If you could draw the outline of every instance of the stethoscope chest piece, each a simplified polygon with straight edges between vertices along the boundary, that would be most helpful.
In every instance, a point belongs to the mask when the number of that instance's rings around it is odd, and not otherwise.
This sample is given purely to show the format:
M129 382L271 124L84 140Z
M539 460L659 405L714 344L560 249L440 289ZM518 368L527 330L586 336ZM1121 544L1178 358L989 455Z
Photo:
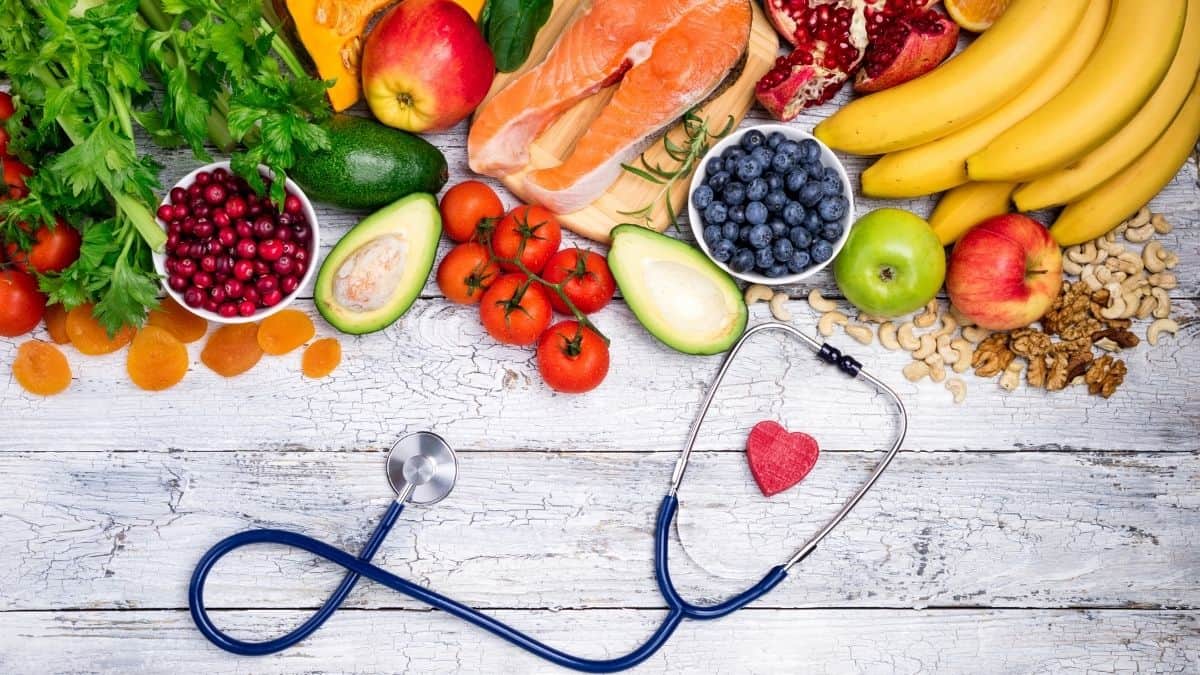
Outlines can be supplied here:
M421 431L404 436L393 445L387 456L386 469L388 480L399 501L423 505L435 504L445 498L453 489L457 475L457 461L455 453L443 438L431 432Z

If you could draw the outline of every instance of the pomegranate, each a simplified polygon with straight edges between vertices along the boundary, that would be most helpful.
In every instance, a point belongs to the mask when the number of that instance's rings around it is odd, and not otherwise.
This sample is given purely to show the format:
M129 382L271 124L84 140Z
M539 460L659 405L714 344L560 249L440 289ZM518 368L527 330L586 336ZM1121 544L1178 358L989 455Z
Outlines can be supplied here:
M953 52L957 42L960 27L937 9L930 9L907 14L895 15L874 29L869 25L870 44L861 68L855 77L854 90L861 92L875 92L898 85L932 70Z

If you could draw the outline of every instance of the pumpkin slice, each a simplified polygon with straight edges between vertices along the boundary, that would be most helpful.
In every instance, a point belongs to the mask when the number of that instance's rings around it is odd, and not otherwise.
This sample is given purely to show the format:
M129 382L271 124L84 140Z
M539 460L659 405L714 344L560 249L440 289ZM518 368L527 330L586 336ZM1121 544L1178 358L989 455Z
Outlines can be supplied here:
M392 4L393 0L275 0L275 4L282 9L288 23L313 62L321 79L336 81L326 92L334 110L340 112L353 105L361 96L359 68L364 32L374 13Z

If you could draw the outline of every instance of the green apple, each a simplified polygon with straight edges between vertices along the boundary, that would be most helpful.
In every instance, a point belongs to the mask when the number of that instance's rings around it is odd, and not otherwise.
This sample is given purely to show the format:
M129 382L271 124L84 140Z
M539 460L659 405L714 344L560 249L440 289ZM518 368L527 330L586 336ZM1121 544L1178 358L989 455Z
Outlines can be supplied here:
M945 252L931 226L923 219L907 211L893 208L883 208L868 213L854 224L843 248L834 261L834 272L837 284L846 298L862 312L878 316L895 317L917 310L934 297L943 284L946 272Z

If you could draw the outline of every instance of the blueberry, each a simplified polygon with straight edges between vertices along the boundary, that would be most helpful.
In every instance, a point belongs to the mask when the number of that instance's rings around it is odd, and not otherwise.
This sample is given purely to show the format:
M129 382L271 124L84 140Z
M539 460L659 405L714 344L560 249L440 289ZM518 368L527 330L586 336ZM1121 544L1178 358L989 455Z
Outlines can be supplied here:
M752 156L741 158L738 162L736 170L736 174L739 179L745 182L749 182L761 176L763 169L763 165Z
M721 225L711 224L703 228L703 237L706 243L711 247L715 246L716 243L724 238Z
M741 157L733 158L724 158L723 161L724 162L723 166L724 170L732 175L736 175L738 166L740 161L745 158L745 154Z
M768 183L766 179L760 177L750 181L746 188L746 199L753 201L760 201L764 198L768 191Z
M767 136L766 142L766 146L773 149L777 148L786 140L786 136L782 132L774 131Z
M739 224L731 221L726 221L721 229L722 238L732 240L736 240L740 233L740 228Z
M793 163L800 163L802 160L799 143L790 140L783 143L777 148L777 152L787 154L793 161Z
M833 255L833 244L825 239L818 239L810 248L810 253L813 260L819 264L828 261Z
M810 162L804 162L803 167L811 180L819 180L825 167L818 161L814 161Z
M771 168L778 172L785 173L792 167L793 163L791 156L783 153L776 153L772 159L771 164Z
M750 152L750 157L761 166L764 171L771 165L775 153L770 149L766 147L759 147Z
M796 249L793 253L792 259L788 261L787 266L788 270L794 274L799 273L808 268L811 262L810 254L805 250Z
M798 193L807 181L808 176L803 168L797 167L787 174L785 184L786 190L794 195Z
M788 233L789 229L787 224L783 220L775 219L768 222L768 226L771 228L773 237L778 238L785 237Z
M819 202L822 196L822 187L820 183L814 182L806 182L801 188L797 194L797 200L806 207L813 207ZM729 201L728 196L729 188L727 187L725 193L726 197L726 201Z
M772 267L775 263L775 259L769 247L765 247L757 251L755 259L755 265L761 270L765 271Z
M741 204L745 201L745 187L742 183L734 181L727 184L721 192L723 201L730 206Z
M710 176L715 173L722 171L724 165L723 161L720 157L714 156L706 163L706 172L708 176Z
M806 212L803 206L797 202L789 201L782 211L782 217L786 224L794 227L802 224L805 218Z
M739 236L738 241L744 244L749 245L749 237L753 226L748 224L740 225Z
M746 239L747 243L756 250L766 249L770 246L772 238L772 232L770 227L765 224L759 224L752 226Z
M841 224L836 222L831 223L827 223L821 228L820 233L821 238L831 241L835 241L840 238L843 232L843 228Z
M703 218L706 224L721 225L727 220L728 214L727 207L721 202L714 201L707 206L703 213Z
M722 159L729 160L736 160L748 155L747 151L738 146L734 145L725 149L721 155Z
M714 173L710 173L707 177L707 184L714 192L714 194L719 194L728 183L730 180L730 174L723 170Z
M772 245L772 253L777 261L785 263L790 259L794 251L794 247L791 241L785 238L781 238L774 241Z
M818 234L825 224L816 211L808 211L805 216L803 227L814 235Z
M752 128L743 135L740 142L742 147L750 151L765 144L767 139L761 131Z
M776 214L780 213L784 208L788 200L786 194L781 191L774 191L767 194L763 201L769 212Z
M736 223L740 225L746 222L745 214L745 207L739 204L728 207L728 219L732 222Z
M754 268L755 262L755 255L751 250L743 248L737 250L729 262L729 266L734 272L741 273L748 272Z
M812 241L812 236L808 231L802 227L793 227L789 233L789 238L796 249L808 249Z
M756 201L752 201L747 204L745 208L745 217L748 222L755 225L766 223L768 216L768 209L762 202Z
M692 201L695 208L702 211L713 201L714 193L710 186L702 184L695 189L692 196Z
M766 181L769 191L779 191L785 187L785 180L778 174L774 172L769 172L766 176Z
M837 171L832 167L826 167L821 178L821 184L822 190L825 195L832 196L841 195L843 192L843 186L842 181Z
M721 239L715 245L711 247L712 257L719 262L727 262L732 257L736 247L733 242L727 239Z
M825 196L819 202L817 208L818 212L822 219L828 222L838 222L845 215L847 206L844 198L840 196Z
M818 160L820 156L820 147L816 141L812 139L805 139L799 143L800 159L805 162L813 162Z
M788 270L786 266L782 264L776 263L769 268L766 272L766 276L774 278L785 276Z

